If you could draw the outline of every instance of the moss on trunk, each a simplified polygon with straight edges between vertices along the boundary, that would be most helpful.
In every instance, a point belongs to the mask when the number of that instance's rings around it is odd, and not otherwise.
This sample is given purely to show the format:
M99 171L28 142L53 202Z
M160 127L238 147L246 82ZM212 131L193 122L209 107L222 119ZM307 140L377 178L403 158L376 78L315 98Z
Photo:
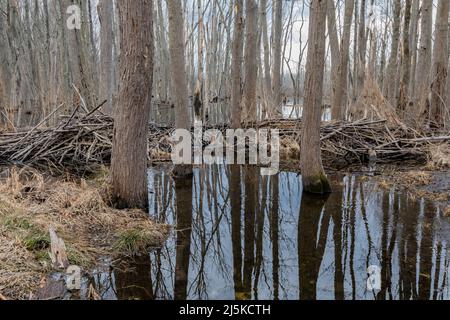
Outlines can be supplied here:
M304 192L315 194L324 194L331 193L332 189L330 184L326 176L322 174L319 174L319 175L306 178L303 178L303 188Z

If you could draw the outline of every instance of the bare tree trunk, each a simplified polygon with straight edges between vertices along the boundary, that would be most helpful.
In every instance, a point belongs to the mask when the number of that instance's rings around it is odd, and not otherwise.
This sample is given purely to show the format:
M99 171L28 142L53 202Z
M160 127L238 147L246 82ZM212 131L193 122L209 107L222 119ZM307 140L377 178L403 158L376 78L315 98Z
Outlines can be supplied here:
M328 0L327 7L327 25L329 37L331 54L331 88L332 94L331 101L333 102L335 101L336 87L338 80L338 71L340 59L340 54L339 41L336 23L336 10L334 0Z
M271 115L276 116L280 116L281 114L280 108L281 100L281 65L282 61L281 48L281 40L283 35L282 22L283 14L282 16L283 4L283 0L273 0L274 19L275 19L274 23L273 46L273 68L272 72L273 80L273 99Z
M406 0L405 5L405 13L403 27L403 40L402 47L403 51L402 60L402 66L400 86L399 101L398 105L400 112L404 112L409 101L408 86L410 78L411 70L411 61L410 40L410 36L411 10L412 0Z
M414 92L415 88L415 82L417 62L417 51L419 35L417 31L418 30L419 12L420 4L420 0L413 0L411 14L410 38L411 63L411 69L410 80L408 86L408 90L410 99L416 96Z
M184 129L190 131L191 127L190 122L188 104L188 86L186 74L185 55L184 17L182 10L181 0L168 0L167 2L169 17L170 68L173 101L175 106L175 125L177 129ZM175 175L177 176L184 177L192 174L192 167L188 165L180 165L175 167ZM181 30L179 26L183 26Z
M368 69L369 77L375 81L376 77L376 73L377 53L378 46L377 37L378 29L376 25L376 19L374 9L374 4L375 0L371 0L370 6L369 17L369 24L368 31L369 41L370 47L369 52Z
M416 120L420 122L427 108L430 82L431 57L432 33L432 14L433 2L428 0L422 0L421 19L421 26L420 45L419 52L416 75L415 104L413 114Z
M253 122L257 120L257 103L256 99L257 71L258 69L256 57L258 53L257 46L258 42L257 31L257 19L258 7L255 0L246 0L246 30L244 66L245 68L245 80L243 93L242 106L244 112L242 122Z
M232 127L236 129L240 127L241 121L241 108L240 108L242 96L241 91L241 76L242 70L243 48L243 34L244 30L243 9L243 0L235 0L235 8L234 28L232 54L232 68L231 72L232 84L231 100L232 118L231 116Z
M89 91L88 82L86 78L83 61L83 51L81 43L81 30L76 29L70 30L67 29L67 41L69 60L69 64L71 75L71 79L72 83L82 94L83 98L87 98L90 93ZM66 9L74 3L70 0L65 0L64 5L61 5L61 12L64 18L66 14ZM75 95L76 99L77 101L79 96Z
M446 108L447 104L446 97L446 89L448 69L448 34L449 26L448 22L449 14L449 0L439 0L437 11L434 47L434 66L433 70L434 74L434 79L432 85L432 92L430 116L430 122L434 122L437 126L442 127L444 126L447 112Z
M94 30L94 26L92 4L93 0L87 0L87 7L89 19L89 30L90 50L91 62L90 60L91 66L92 85L96 91L95 94L98 99L98 88L94 85L99 81L98 72L99 72L98 65L99 64L98 60L98 56L97 54ZM111 13L113 12L113 0L112 2Z
M325 33L327 0L312 0L311 11L310 15L308 56L306 70L305 93L305 107L302 122L301 149L301 170L303 182L303 187L305 192L324 194L332 191L323 169L321 157L320 129L324 71L325 49Z
M13 73L12 67L13 63L12 62L13 57L12 55L8 33L9 26L8 25L8 21L5 19L0 19L0 43L2 43L2 46L0 46L0 110L6 111L2 118L1 124L6 126L7 129L12 129L14 120L12 110L11 100L12 90L11 92L12 84L12 71Z
M387 73L386 90L387 94L387 98L391 105L395 108L397 103L396 98L396 81L397 65L398 65L397 61L399 44L400 32L401 6L401 1L394 1L394 13L393 20L394 18L393 27L393 34L391 44L391 49L388 68Z
M450 111L447 106L446 114L444 120L444 128L446 129L450 128ZM450 100L450 77L448 76L447 75L447 79L446 90L447 90L446 94L446 98L447 104ZM448 48L450 51L450 37L449 35L448 42ZM450 70L450 61L449 59L449 64L447 70Z
M260 16L261 34L263 43L264 55L263 63L264 69L263 82L263 86L264 84L262 98L263 98L262 105L264 106L263 119L267 112L270 119L272 116L272 109L271 105L272 93L272 86L270 66L270 49L268 33L267 20L267 0L261 0L260 3Z
M385 77L386 55L387 41L388 43L387 37L388 39L388 29L389 23L388 25L387 21L389 18L389 6L387 6L385 16L385 20L383 34L382 36L381 55L379 66L378 82L380 88L384 88Z
M112 185L112 195L114 203L121 208L129 207L148 208L147 169L147 158L148 124L150 115L153 69L153 0L120 0L118 5L121 29L120 36L121 51L120 70L121 78L119 86L118 104L116 108L116 118L113 143L111 171Z
M357 70L355 92L355 98L358 98L358 95L361 93L364 86L365 79L366 57L367 38L366 37L366 0L361 0L360 5L359 23L358 40L358 51Z
M351 95L351 99L352 103L355 103L357 98L357 88L358 76L359 58L358 45L359 41L358 36L358 32L359 10L359 0L355 0L354 16L353 39L353 62L351 74L351 88L352 90ZM350 100L350 95L349 93L347 99Z
M196 111L197 116L201 118L205 123L206 119L206 112L203 99L203 46L204 40L203 23L202 0L197 0L198 27L198 32L197 65L198 69L197 74L197 80L194 95L194 108Z
M332 109L332 118L336 120L343 120L345 117L345 104L344 97L347 97L348 85L348 67L350 44L350 33L352 24L354 7L355 7L355 0L345 0L344 27L343 34L342 36L340 50L340 59L339 66L337 70L338 75L337 77L336 90L334 95L334 99Z
M112 79L113 71L112 65L113 55L113 1L109 0L100 0L97 9L101 26L100 33L100 64L99 87L99 96L100 102L107 100L105 107L106 114L114 115L112 96L113 97Z

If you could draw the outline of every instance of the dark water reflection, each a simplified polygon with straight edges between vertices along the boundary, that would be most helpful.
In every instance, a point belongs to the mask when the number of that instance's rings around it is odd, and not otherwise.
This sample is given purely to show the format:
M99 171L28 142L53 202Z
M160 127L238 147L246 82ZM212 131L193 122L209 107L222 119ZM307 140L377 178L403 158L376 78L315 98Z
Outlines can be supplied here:
M450 299L449 276L449 259L447 252L450 224L432 204L412 199L402 194L383 191L371 178L352 176L332 176L335 193L325 197L303 195L299 176L295 173L284 172L272 177L261 177L256 167L215 166L196 170L192 182L174 181L162 170L149 171L150 186L151 214L161 220L174 225L178 231L173 233L164 247L144 256L132 270L112 272L109 280L113 285L107 290L100 291L105 298L178 299ZM367 269L370 265L381 267L381 290L367 290Z

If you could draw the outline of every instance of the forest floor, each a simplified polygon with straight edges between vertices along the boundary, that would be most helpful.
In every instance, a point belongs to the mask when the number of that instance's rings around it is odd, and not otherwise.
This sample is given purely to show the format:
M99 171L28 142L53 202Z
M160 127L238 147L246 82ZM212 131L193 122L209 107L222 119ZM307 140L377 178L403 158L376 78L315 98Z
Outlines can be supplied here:
M58 270L52 262L49 254L52 243L49 234L49 228L53 228L59 237L64 240L69 264L79 266L83 270L87 270L96 264L100 256L114 258L128 256L162 245L168 234L169 226L158 224L149 219L145 212L137 210L117 210L109 207L103 195L108 193L104 190L105 174L103 173L90 180L71 178L57 178L45 177L36 171L12 168L3 172L4 177L0 184L0 299L34 299L36 291L43 290L48 275Z

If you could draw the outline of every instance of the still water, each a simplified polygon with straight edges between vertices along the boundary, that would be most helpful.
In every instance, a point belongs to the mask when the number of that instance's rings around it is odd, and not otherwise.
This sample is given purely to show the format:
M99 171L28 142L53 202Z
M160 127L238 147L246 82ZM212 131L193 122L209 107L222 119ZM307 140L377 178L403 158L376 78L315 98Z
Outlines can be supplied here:
M273 177L260 177L258 167L213 166L196 169L192 181L173 181L163 168L149 170L150 214L158 220L174 225L175 229L164 246L140 257L131 268L116 267L107 272L97 271L92 280L103 299L350 299L450 299L448 241L450 237L450 221L430 203L410 198L405 194L383 190L371 177L339 174L331 177L335 192L327 197L303 195L300 175L284 171ZM379 289L369 290L367 284L369 266L379 267Z

